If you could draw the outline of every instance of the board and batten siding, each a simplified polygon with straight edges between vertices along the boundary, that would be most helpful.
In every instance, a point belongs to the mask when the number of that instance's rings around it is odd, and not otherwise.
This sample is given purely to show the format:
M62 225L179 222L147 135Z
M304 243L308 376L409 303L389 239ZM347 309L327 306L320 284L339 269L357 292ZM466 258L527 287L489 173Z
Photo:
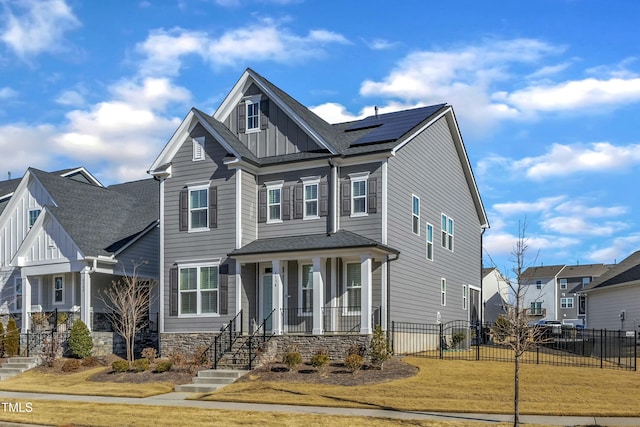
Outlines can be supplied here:
M260 92L257 85L253 84L245 91L245 96L262 95L261 103L266 100L268 104L266 117L268 121L267 128L258 132L245 133L238 131L238 106L232 110L231 114L224 120L224 124L237 135L241 142L255 155L259 158L313 151L321 149L290 117L273 102ZM265 116L261 116L260 120L264 120ZM240 105L244 105L243 100Z
M241 181L241 220L242 234L241 245L244 246L258 238L257 221L257 184L255 175L245 171L241 171L242 176Z
M49 217L45 221L44 226L32 242L31 246L27 249L25 259L26 264L52 261L59 262L70 262L82 260L78 247L65 230L60 226L58 222Z
M337 198L338 220L340 229L347 230L365 237L381 242L382 240L382 171L380 162L358 165L341 167L339 171L339 180L338 189L339 197ZM375 179L376 185L376 213L369 213L363 216L352 217L348 215L342 215L342 184L350 185L350 174L362 172L369 172L369 179ZM367 193L370 189L367 185ZM369 208L368 201L366 206Z
M443 117L398 151L388 162L388 245L401 251L399 259L390 263L390 320L408 322L435 323L439 311L442 322L468 319L468 310L463 310L462 293L463 285L481 286L481 224L471 196L469 184L466 179L445 117ZM441 246L441 217L443 213L454 220L454 251ZM412 230L412 194L420 197L420 235L414 234ZM433 262L426 259L426 222L433 226ZM442 278L446 278L446 306L442 306L440 288Z
M316 219L294 219L294 186L303 184L300 178L304 177L319 176L321 184L327 182L327 177L330 171L329 167L309 169L294 170L279 174L262 175L258 177L258 191L264 187L264 183L283 180L283 189L290 186L290 219L275 223L258 223L258 238L262 239L267 238L326 233L328 229L328 223L330 215L320 217ZM257 196L255 200L257 204Z
M229 262L228 287L228 314L217 317L198 316L194 317L182 317L170 316L170 269L179 261L184 262L201 260L205 261L219 258L222 263L228 262L227 254L235 248L236 238L235 196L236 192L236 171L228 169L223 163L226 153L225 149L198 124L186 139L172 160L172 176L165 181L165 223L164 227L165 239L164 304L165 332L208 332L218 330L223 323L227 323L235 314L236 299L235 290L235 262ZM180 231L179 222L179 195L188 183L208 182L217 188L217 228L212 228L207 231L197 232ZM192 138L205 136L204 160L193 161Z
M631 285L619 286L613 286L605 288L601 290L588 292L587 297L587 322L586 327L592 329L623 330L634 330L640 322L640 283ZM625 322L621 323L619 315L623 309L625 312Z

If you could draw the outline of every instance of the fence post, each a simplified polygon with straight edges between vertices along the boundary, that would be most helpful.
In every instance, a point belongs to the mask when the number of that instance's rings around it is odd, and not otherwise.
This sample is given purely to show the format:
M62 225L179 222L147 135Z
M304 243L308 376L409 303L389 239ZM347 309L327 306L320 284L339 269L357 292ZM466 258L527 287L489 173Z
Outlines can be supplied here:
M476 335L476 361L480 361L480 350L481 328L479 320L475 325Z
M536 345L536 364L539 364L539 345Z
M603 354L604 348L604 341L603 341L606 336L606 330L604 330L604 338L603 337L603 331L601 328L600 333L600 368L603 368L603 362L604 352Z
M633 370L636 371L637 369L637 344L636 335L634 331L633 343L634 353L633 362L632 360L633 366Z
M395 321L392 321L391 324L391 335L387 337L390 347L392 355L393 354L395 354L394 344L395 332Z
M440 359L443 359L444 354L443 351L444 351L443 346L444 340L443 329L443 325L441 322L439 325L439 330L440 350Z
M27 340L26 347L27 347L26 352L26 356L29 357L30 357L30 337L29 330L26 331L27 336Z

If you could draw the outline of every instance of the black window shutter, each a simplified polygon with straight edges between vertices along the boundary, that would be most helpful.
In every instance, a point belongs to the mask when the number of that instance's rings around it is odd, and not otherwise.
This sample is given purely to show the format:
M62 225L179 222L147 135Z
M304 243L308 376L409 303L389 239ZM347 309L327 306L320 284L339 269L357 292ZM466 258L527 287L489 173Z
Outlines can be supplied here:
M319 216L323 217L328 215L328 182L321 182L319 186Z
M219 314L224 315L228 314L228 274L229 270L228 265L221 265L219 268L219 303L220 305L219 310Z
M189 217L189 203L188 196L189 198L189 193L188 189L184 189L180 191L179 198L179 231L188 231Z
M342 198L341 209L341 216L349 216L351 213L351 184L350 180L343 182L342 185L341 200Z
M258 192L258 222L263 223L267 221L267 188L261 188Z
M304 215L304 188L303 184L296 184L294 187L294 219L302 219Z
M209 228L217 228L217 187L210 187L209 192Z
M178 316L178 290L179 286L178 275L178 268L173 266L170 270L170 316Z
M237 110L237 123L238 133L240 134L245 132L246 120L246 110L245 103L241 101L238 105Z
M267 99L262 99L260 102L260 130L264 130L268 128L269 116L269 100Z
M282 220L287 220L291 219L291 186L287 186L282 188L281 203L282 216Z
M368 198L367 202L368 208L368 213L372 214L377 213L377 178L369 178L367 184Z

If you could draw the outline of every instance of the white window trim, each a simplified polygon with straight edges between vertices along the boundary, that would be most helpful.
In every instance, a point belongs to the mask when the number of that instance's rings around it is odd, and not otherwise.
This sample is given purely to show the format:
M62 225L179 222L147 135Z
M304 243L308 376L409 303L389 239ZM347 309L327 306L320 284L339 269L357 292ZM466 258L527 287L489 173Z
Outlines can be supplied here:
M178 318L191 318L196 317L201 318L210 317L208 318L220 317L219 310L220 312L220 271L219 273L220 266L219 262L215 262L211 263L198 263L178 264ZM217 291L218 309L218 313L201 313L201 300L200 277L200 269L204 267L217 267L218 271L218 287ZM180 288L180 270L189 268L197 268L196 281L197 279L195 294L196 292L196 313L192 314L193 313L183 314L181 313L182 291Z
M561 278L560 280L559 278L560 285L560 289L567 289L567 279L565 278Z
M205 136L197 137L192 139L193 146L192 147L193 152L192 161L200 161L205 159L204 153L205 151Z
M265 184L267 191L267 219L266 223L268 224L279 223L283 223L282 216L282 197L283 193L282 190L284 182L282 180L277 182L270 182ZM271 205L269 202L269 194L271 190L280 190L280 200L279 204L280 208L280 218L276 219L271 219L271 214L270 207L277 205L275 204Z
M541 280L536 280L536 288L537 290L541 290L543 286L543 284Z
M446 306L446 280L445 278L441 278L441 284L440 282L441 287L440 291L441 297L441 306Z
M209 195L210 183L197 185L188 186L188 201L187 199L188 207L188 232L205 232L210 230L209 225L209 219L210 211L209 213L210 199L209 201L210 193ZM206 210L207 215L206 218L206 226L204 227L193 228L192 223L191 193L193 191L199 191L201 190L206 190L207 202L205 208L198 208L198 210Z
M21 311L22 309L22 304L18 309L18 302L19 300L21 305L22 303L22 297L24 290L22 277L16 277L14 281L14 298L15 298L13 306L13 310L17 312ZM18 282L20 282L21 286L21 293L18 294L17 290L18 286Z
M53 283L52 304L55 305L64 305L65 303L65 293L66 295L65 288L66 288L65 284L64 275L57 275L53 277ZM61 301L56 301L56 280L57 278L61 278L61 282L62 286L61 290L62 294L62 298Z
M299 311L298 315L306 317L313 315L313 277L312 279L308 291L311 291L312 295L312 304L311 311L305 312L303 307L304 303L303 292L303 270L305 266L310 266L313 273L313 264L308 261L304 262L299 262L298 281L298 307Z
M351 210L350 217L359 217L368 216L368 184L369 172L359 172L355 173L349 174L351 190L350 192L351 198L350 202L351 206ZM354 195L353 186L355 182L365 182L365 187L364 196L357 196L360 197L364 197L364 212L354 212Z
M572 297L564 297L566 298L561 298L561 309L573 309L574 307L574 298Z
M255 95L245 99L245 133L255 133L260 132L261 127L260 118L261 120L260 107L261 95ZM256 122L257 126L253 128L249 128L249 105L253 105L258 104L257 118Z
M303 220L312 220L320 218L319 214L320 208L320 177L306 177L301 179L303 186ZM306 206L308 201L313 201L313 199L307 200L306 195L306 185L317 185L316 198L316 215L307 215L307 210Z
M411 226L412 230L412 233L417 235L420 236L420 199L417 195L413 194L412 195L411 204L412 222ZM418 203L418 212L416 216L416 214L413 210L414 199L416 199ZM417 218L417 233L413 228L414 218Z
M442 237L442 233L446 233L446 241L444 245L442 245L442 238L441 239L441 246L454 253L455 241L454 237L455 233L455 221L449 216L441 212L441 237ZM442 228L442 219L445 219L445 228Z
M467 310L468 306L468 292L467 285L463 285L462 291L463 289L462 302L462 306L463 310Z
M433 234L433 225L428 222L426 224L425 236L426 242L426 259L432 261L434 260L434 255ZM431 248L431 257L429 257L429 245ZM429 229L431 229L431 239L429 239Z
M30 208L28 211L27 216L27 223L30 229L33 225L34 225L42 211L42 209L37 207L33 208ZM38 212L35 219L34 220L32 224L31 222L31 213L34 212Z
M358 264L359 268L361 268L361 262L354 260L350 261L345 259L343 268L344 292L344 299L345 305L343 311L343 316L357 316L361 315L361 308L356 311L349 311L350 304L348 296L349 295L348 290L349 288L347 278L347 274L348 270L347 265L350 264ZM360 308L362 304L362 277L360 278L361 282L360 285L361 295Z

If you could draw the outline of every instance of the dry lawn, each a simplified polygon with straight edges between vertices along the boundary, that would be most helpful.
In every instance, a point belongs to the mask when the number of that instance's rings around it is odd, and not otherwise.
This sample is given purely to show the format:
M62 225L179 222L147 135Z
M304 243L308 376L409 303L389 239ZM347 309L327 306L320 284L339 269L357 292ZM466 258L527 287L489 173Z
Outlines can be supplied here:
M173 391L173 384L163 383L146 383L140 384L108 382L96 382L88 381L89 377L102 371L111 369L105 366L74 373L44 373L36 369L25 372L19 375L0 382L0 390L5 391L51 393L62 393L66 394L124 397L142 398L165 393Z
M279 426L320 426L389 427L396 426L459 427L479 427L487 424L485 423L458 421L453 422L379 419L364 417L336 416L266 412L215 410L181 407L162 407L138 405L121 405L40 400L32 402L33 408L32 413L12 413L0 411L0 421L52 425L97 426L147 426L151 425L160 427L187 426L194 427L203 426L235 426L242 425ZM510 424L497 424L504 427ZM20 402L15 399L10 402Z
M511 413L513 405L513 364L504 362L486 362L408 358L404 361L419 367L419 373L413 377L379 384L355 386L331 386L319 384L304 384L285 382L264 382L254 373L251 381L233 384L213 393L202 396L203 400L234 401L328 406L390 408L399 410L472 412L489 413ZM520 409L522 414L617 416L640 416L640 374L636 372L599 369L526 364L521 367L521 392Z

